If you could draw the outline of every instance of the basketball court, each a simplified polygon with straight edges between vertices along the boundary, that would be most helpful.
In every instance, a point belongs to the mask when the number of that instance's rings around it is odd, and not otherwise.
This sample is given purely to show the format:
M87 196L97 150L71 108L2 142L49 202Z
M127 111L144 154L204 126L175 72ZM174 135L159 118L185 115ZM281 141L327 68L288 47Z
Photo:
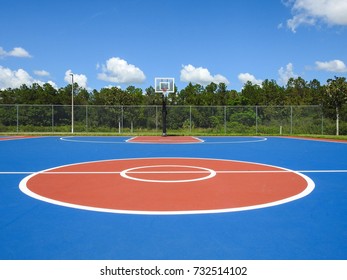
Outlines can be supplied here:
M0 258L4 260L33 259L101 260L110 259L175 260L209 259L266 260L335 260L347 258L347 222L345 218L347 213L346 165L347 151L346 142L334 142L315 139L272 137L192 137L188 136L94 137L73 136L69 137L1 137L0 185Z

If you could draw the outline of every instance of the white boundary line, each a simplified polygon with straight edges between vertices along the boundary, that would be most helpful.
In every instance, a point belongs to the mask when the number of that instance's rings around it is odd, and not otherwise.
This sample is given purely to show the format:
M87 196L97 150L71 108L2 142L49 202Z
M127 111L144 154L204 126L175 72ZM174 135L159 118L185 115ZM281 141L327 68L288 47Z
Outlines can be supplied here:
M161 142L130 142L138 137L138 136L133 137L126 139L122 141L110 141L88 140L77 140L72 138L82 137L87 139L89 137L101 137L99 138L108 137L114 137L125 138L128 136L66 136L58 138L62 141L81 143L109 144L148 144L157 145L161 144L161 145L165 144L172 145L181 145L204 144L236 144L253 143L266 141L269 139L265 137L253 136L199 136L201 137L214 139L221 138L228 138L232 139L243 138L249 138L253 140L230 141L220 141L222 142L214 141L210 142L195 136L189 136L191 137L200 141L201 142L178 142L174 143L174 142L169 143Z
M166 141L159 142L161 141L155 142L149 140L147 141L140 141L136 142L136 138L140 137L142 136L136 136L126 140L124 141L131 144L200 144L205 142L206 141L197 137L191 136L187 136L185 137L189 137L198 141L199 142L169 142L171 141L164 142ZM134 142L131 142L132 141Z
M74 138L81 137L85 138L89 138L93 137L93 138L97 137L104 138L103 136L66 136L64 137L63 137L58 138L62 141L71 142L82 143L86 143L105 144L125 144L127 143L126 140L122 141L101 141L95 140L97 141L87 140L81 140L71 139ZM121 138L125 138L127 137L119 136L104 136L106 137L113 138L117 137Z
M130 138L126 140L125 141L125 142L129 142L137 138L137 136L135 136Z
M289 139L298 140L310 141L319 142L329 143L342 144L347 144L347 141L345 140L343 140L339 141L339 139L319 138L301 137L289 136L288 136L271 136L271 138Z
M315 189L315 184L312 179L305 175L293 170L282 168L277 166L257 163L244 161L230 160L221 159L203 158L161 157L156 157L152 158L142 158L120 159L103 160L86 162L79 163L60 166L33 173L21 180L19 187L22 192L31 197L45 202L57 205L78 209L101 212L123 214L159 215L176 215L199 214L206 214L225 213L259 209L280 205L286 203L302 198L310 194ZM33 177L39 174L46 173L57 168L90 163L113 161L145 160L143 159L176 159L216 161L220 161L235 162L255 164L281 169L281 170L294 173L303 178L307 183L305 190L298 194L288 198L268 203L251 206L232 208L205 210L194 210L172 211L152 211L124 210L103 208L93 207L68 203L44 197L29 190L26 183Z
M199 142L197 143L204 143L205 141L205 140L198 138L200 137L191 136L192 138L198 140Z
M0 137L1 138L0 143L3 141L5 142L5 141L22 140L27 140L31 139L44 138L49 136L2 136L4 137Z
M204 144L239 144L250 143L263 142L268 140L268 138L267 137L255 136L205 136L205 138L217 139L218 138L228 138L232 139L243 138L251 138L252 140L231 141L211 142L205 141Z
M258 174L265 173L290 173L294 172L301 173L347 173L347 170L219 170L221 171L212 170L217 174L245 174L260 173ZM120 174L125 171L70 171L72 172L64 171L59 171L55 172L49 171L0 171L0 175L20 175L41 174L46 175L73 174L80 175L87 174L85 175L92 174ZM210 171L128 171L125 173L130 174L174 174L210 174Z

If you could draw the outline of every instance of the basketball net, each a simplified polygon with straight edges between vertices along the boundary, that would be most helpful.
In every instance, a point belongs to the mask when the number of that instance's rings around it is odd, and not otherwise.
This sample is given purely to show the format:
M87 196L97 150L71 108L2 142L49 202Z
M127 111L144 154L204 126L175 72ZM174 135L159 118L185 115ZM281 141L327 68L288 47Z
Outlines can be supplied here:
M163 93L164 97L167 97L168 96L167 89L168 88L162 88Z

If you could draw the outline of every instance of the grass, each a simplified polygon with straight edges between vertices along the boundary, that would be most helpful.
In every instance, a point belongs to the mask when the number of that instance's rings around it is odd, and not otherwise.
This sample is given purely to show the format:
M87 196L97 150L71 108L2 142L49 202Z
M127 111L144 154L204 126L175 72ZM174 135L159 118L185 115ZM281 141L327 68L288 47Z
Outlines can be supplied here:
M50 132L27 132L23 131L15 132L0 132L1 136L57 136L159 136L162 134L161 131L140 131L134 132L126 131L121 133L117 132L75 132L73 133L64 131ZM198 130L194 131L172 131L168 130L168 135L171 136L274 136L297 137L309 138L328 139L343 140L347 141L347 135L329 135L307 134L276 134L236 133L220 133L218 132Z

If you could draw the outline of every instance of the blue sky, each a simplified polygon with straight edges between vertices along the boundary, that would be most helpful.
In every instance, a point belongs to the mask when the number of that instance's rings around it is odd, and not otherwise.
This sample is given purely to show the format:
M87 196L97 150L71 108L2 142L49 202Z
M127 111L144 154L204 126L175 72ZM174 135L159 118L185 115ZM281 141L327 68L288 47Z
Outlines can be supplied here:
M281 85L285 84L288 78L300 76L308 81L316 78L324 84L326 80L335 76L347 76L347 0L341 0L198 0L106 0L88 1L0 0L1 13L0 22L0 88L16 87L23 83L29 84L50 82L58 88L66 86L71 78L70 73L74 73L75 81L88 89L98 89L109 86L119 86L124 89L129 85L145 88L153 86L155 77L174 77L178 88L182 89L190 82L206 85L212 82L225 82L229 89L240 90L247 80L258 83L265 79L274 79Z

